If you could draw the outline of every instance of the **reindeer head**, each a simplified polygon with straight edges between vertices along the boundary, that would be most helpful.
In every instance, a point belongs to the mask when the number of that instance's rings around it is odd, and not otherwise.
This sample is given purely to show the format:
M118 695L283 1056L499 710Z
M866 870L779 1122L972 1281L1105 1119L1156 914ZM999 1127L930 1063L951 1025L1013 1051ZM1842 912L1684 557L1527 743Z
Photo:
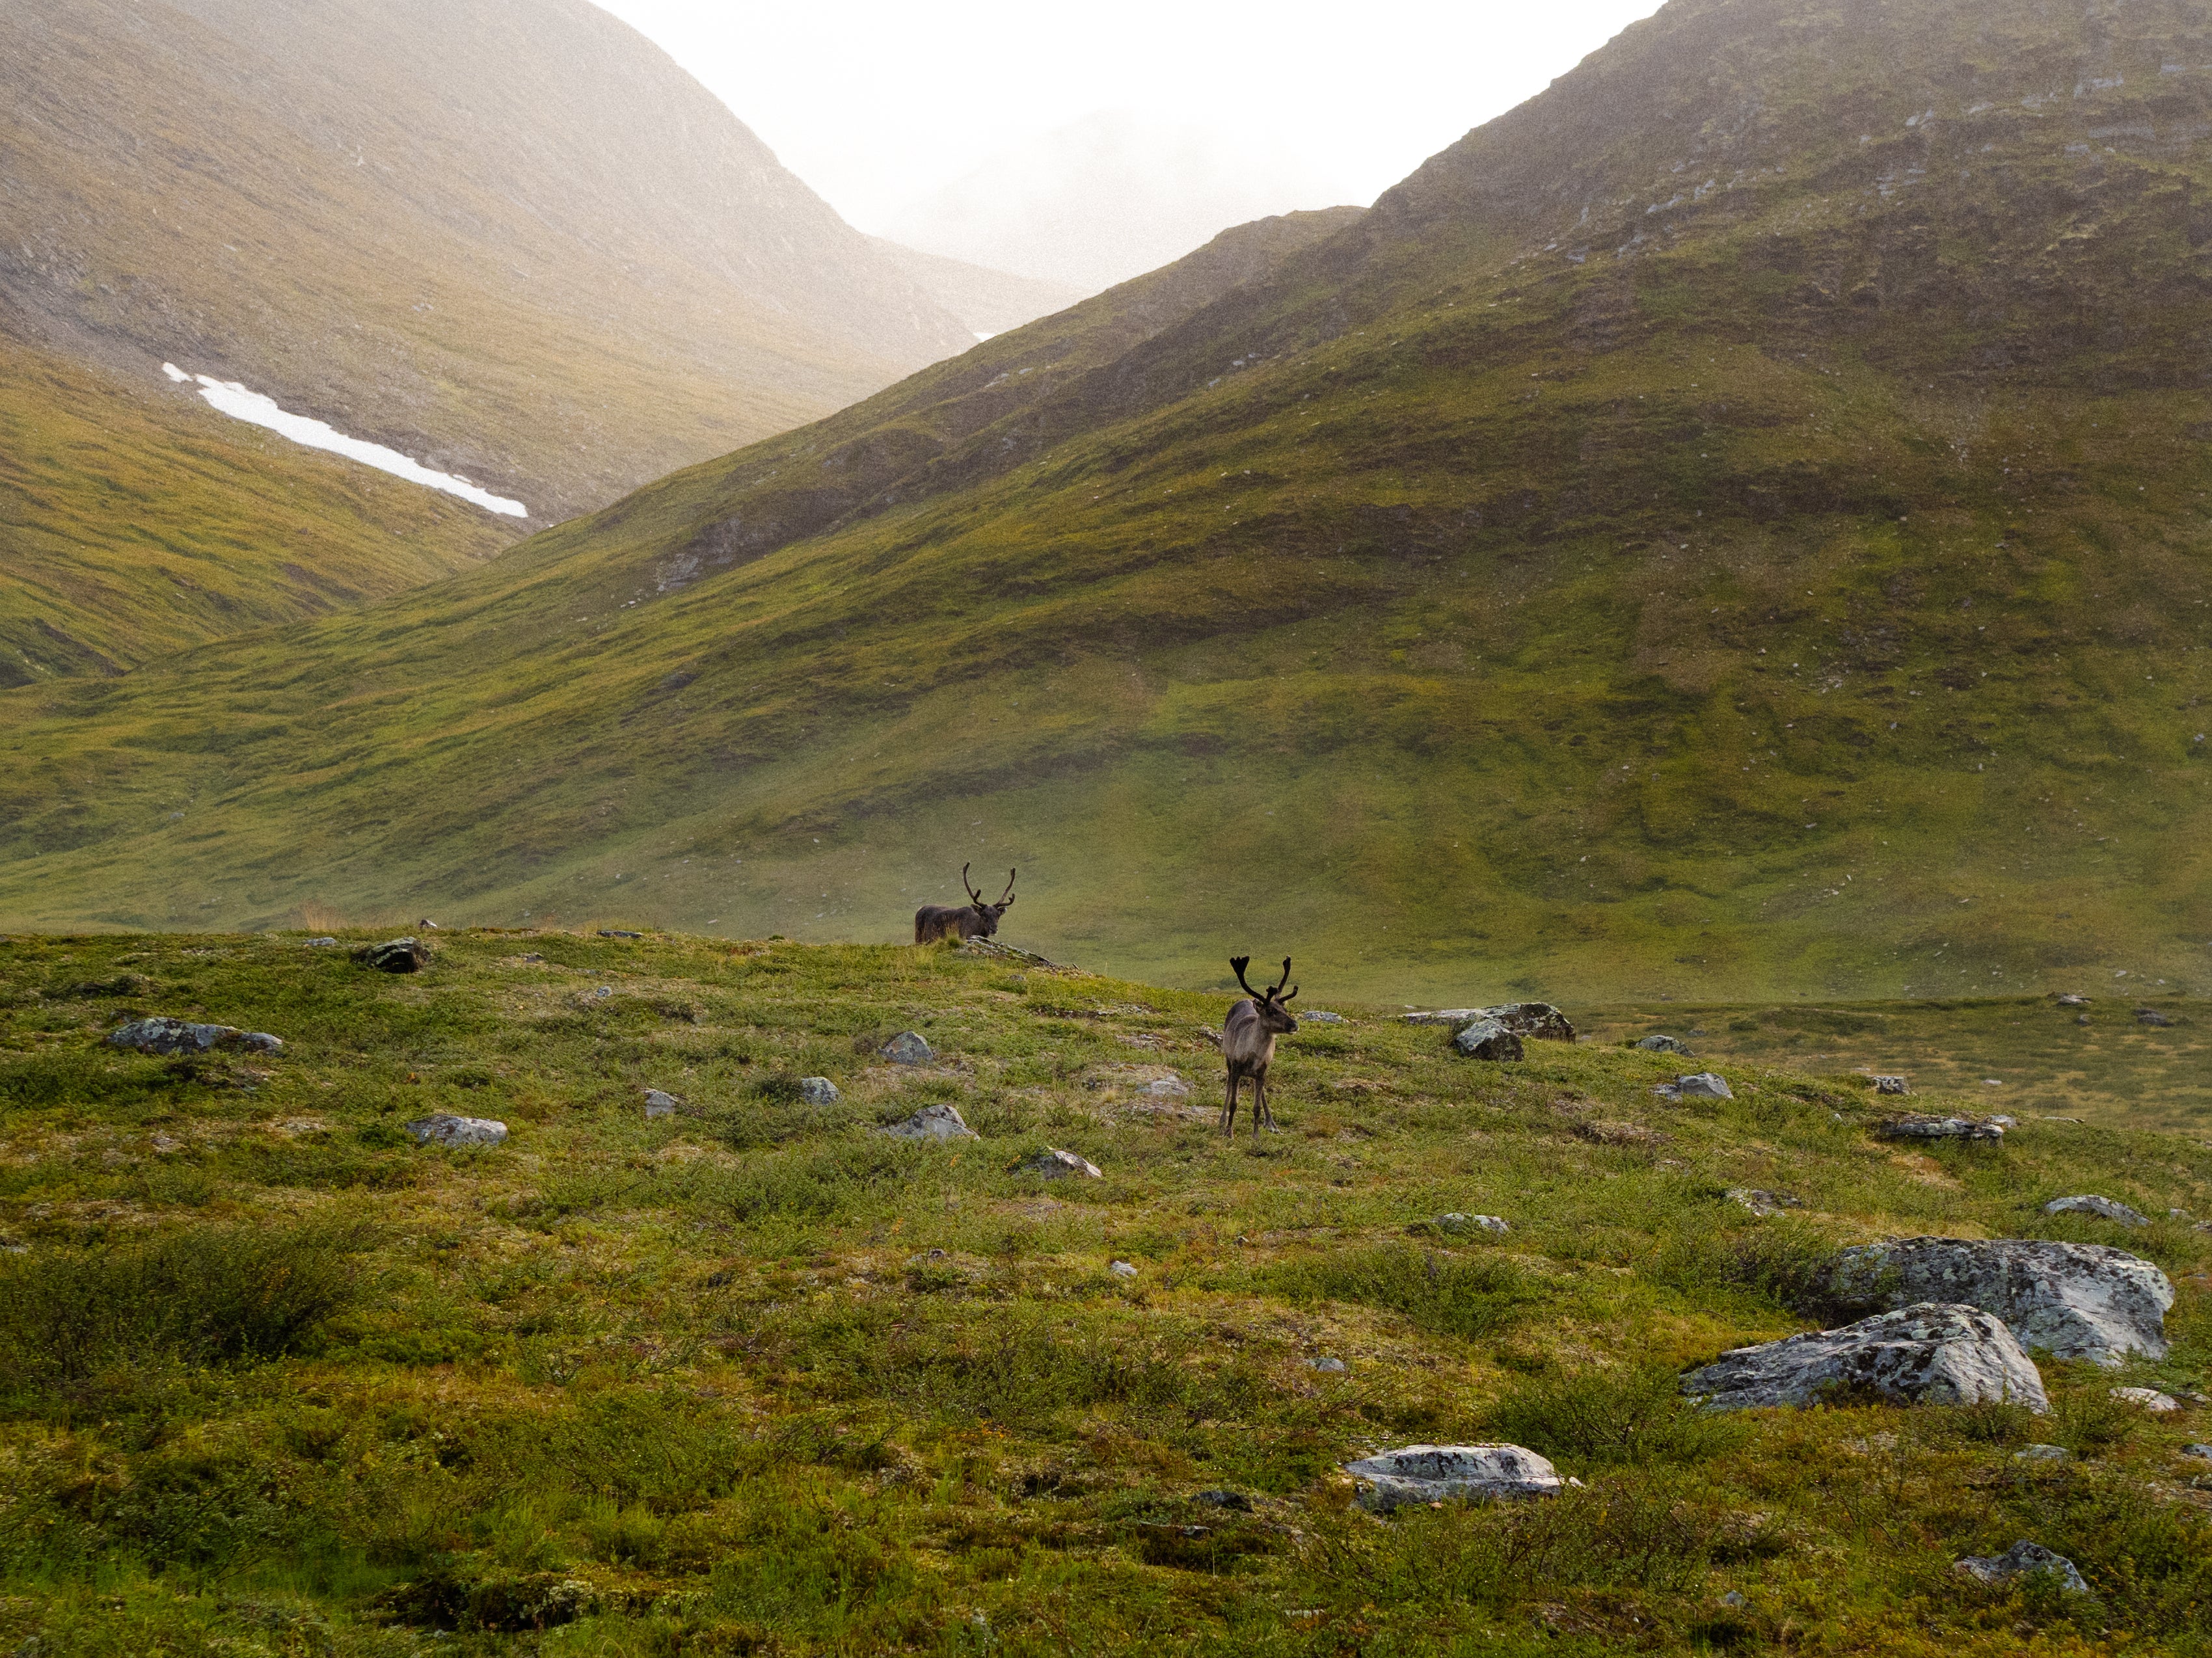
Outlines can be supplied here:
M1280 993L1290 979L1291 958L1284 959L1282 976L1276 985L1262 993L1251 987L1244 976L1250 957L1231 958L1231 963L1240 984L1247 992L1265 1029L1274 1035L1292 1034L1297 1029L1297 1023L1285 1005L1297 994L1297 987L1292 987L1286 995Z
M1000 918L1014 902L1013 891L1016 871L1010 869L1007 886L1000 899L994 903L986 903L980 891L974 889L969 880L969 865L963 864L963 888L968 890L973 908L978 919L980 935L988 938L994 935Z

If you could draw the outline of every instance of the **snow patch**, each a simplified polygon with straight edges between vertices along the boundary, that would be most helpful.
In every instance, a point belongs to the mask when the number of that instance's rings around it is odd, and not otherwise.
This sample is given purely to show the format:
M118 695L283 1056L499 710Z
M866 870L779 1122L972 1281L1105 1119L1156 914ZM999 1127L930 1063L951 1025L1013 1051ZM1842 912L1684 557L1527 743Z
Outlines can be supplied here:
M342 455L392 475L460 497L498 514L526 519L528 511L523 502L495 495L465 478L433 470L390 448L339 433L326 423L284 410L273 399L234 382L221 382L206 374L191 375L166 361L162 371L174 383L197 382L200 396L219 412L273 431L300 445Z

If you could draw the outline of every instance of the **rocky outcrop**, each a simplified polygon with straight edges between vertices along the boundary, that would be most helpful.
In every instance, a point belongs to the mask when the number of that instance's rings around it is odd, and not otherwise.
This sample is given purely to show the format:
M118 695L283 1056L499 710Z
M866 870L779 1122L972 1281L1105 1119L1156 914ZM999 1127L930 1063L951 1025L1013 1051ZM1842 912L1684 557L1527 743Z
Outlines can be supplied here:
M158 1017L130 1021L107 1034L103 1042L108 1046L130 1051L169 1055L201 1054L217 1051L271 1054L281 1052L284 1045L279 1038L267 1033L250 1032L227 1025L190 1022L172 1017Z
M1671 1054L1685 1057L1692 1057L1692 1050L1678 1039L1669 1035L1654 1033L1639 1039L1632 1044L1635 1048L1647 1052Z
M1480 1060L1500 1062L1521 1060L1525 1055L1521 1037L1498 1020L1484 1017L1468 1025L1456 1033L1452 1044L1461 1054Z
M1383 1513L1400 1506L1454 1499L1523 1498L1557 1495L1565 1485L1548 1460L1524 1448L1510 1444L1413 1445L1349 1462L1344 1468L1359 1482L1358 1500L1369 1509Z
M2045 1214L2077 1213L2093 1216L2132 1227L2146 1227L2150 1224L2148 1218L2135 1209L2117 1200L2097 1195L2076 1195L2054 1199L2042 1206Z
M929 1064L935 1056L930 1044L916 1032L905 1031L893 1037L878 1049L880 1056L896 1065L916 1066Z
M439 1114L404 1124L404 1129L421 1144L434 1143L450 1146L495 1145L502 1143L509 1133L505 1123L495 1120L477 1119L446 1114Z
M1953 1569L1957 1574L1990 1587L2002 1587L2021 1578L2046 1574L2055 1576L2058 1588L2066 1593L2087 1594L2087 1586L2073 1561L2030 1540L2021 1540L1999 1557L1966 1557L1955 1562Z
M2132 1352L2159 1359L2167 1351L2162 1318L2175 1299L2172 1286L2158 1266L2124 1251L2106 1246L2038 1240L1974 1240L1923 1237L1846 1249L1827 1268L1826 1293L1846 1307L1892 1308L1925 1302L1964 1303L1999 1316L2024 1346L2045 1350L2059 1359L2086 1359L2111 1367Z
M1448 1025L1457 1029L1486 1020L1496 1022L1517 1036L1528 1040L1576 1041L1573 1025L1559 1008L1546 1002L1519 1002L1486 1008L1461 1008L1409 1013L1402 1016L1403 1023L1425 1025Z
M2041 1414L2049 1408L2039 1373L2001 1319L1967 1304L1921 1303L1833 1330L1808 1333L1731 1351L1681 1379L1682 1390L1715 1409L1807 1406L1834 1392L1869 1393L1894 1403L1966 1404L2010 1400Z
M893 1137L913 1140L940 1142L961 1138L978 1138L967 1125L957 1108L946 1103L936 1103L921 1108L902 1121L883 1128L881 1132Z
M413 936L357 948L353 953L353 960L364 967L395 974L416 972L429 965L429 951Z
M1912 1115L1889 1120L1875 1127L1875 1133L1884 1139L1914 1140L1962 1139L1966 1140L2002 1140L2004 1132L2003 1127L1961 1116Z

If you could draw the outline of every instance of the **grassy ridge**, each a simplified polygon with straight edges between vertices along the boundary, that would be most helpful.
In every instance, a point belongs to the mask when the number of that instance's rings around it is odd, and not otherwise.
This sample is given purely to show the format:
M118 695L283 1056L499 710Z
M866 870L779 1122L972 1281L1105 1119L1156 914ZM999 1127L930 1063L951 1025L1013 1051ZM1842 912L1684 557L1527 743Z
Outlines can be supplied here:
M72 1653L416 1652L441 1629L465 1653L1613 1651L1771 1645L1900 1653L2206 1649L2205 1522L2178 1447L2203 1424L2115 1406L2110 1375L2046 1363L2054 1415L1853 1406L1715 1423L1680 1410L1672 1375L1729 1345L1804 1326L1792 1298L1835 1244L1899 1231L2063 1236L2118 1243L2157 1260L2178 1284L2172 1358L2116 1379L2193 1388L2205 1381L2209 1235L2174 1220L2137 1232L2038 1210L2060 1191L2212 1212L2212 1160L2189 1138L2030 1121L2000 1145L1903 1153L1871 1137L1875 1098L1862 1081L1723 1060L1736 1100L1665 1106L1649 1090L1676 1066L1615 1046L1535 1044L1525 1065L1480 1066L1367 1006L1285 1039L1277 1070L1280 1138L1222 1143L1208 1103L1225 999L949 951L539 932L442 936L427 975L391 979L292 938L16 938L0 949L0 1240L25 1251L0 1256L0 1637ZM1336 1467L1379 1445L1497 1435L1538 1448L1587 1485L1554 1505L1364 1518ZM95 1045L118 1016L160 1010L277 1031L286 1051L249 1061L131 1060ZM2085 1603L1972 1588L1948 1564L2025 1534L2075 1558L2096 1591ZM434 1109L505 1120L507 1144L472 1153L415 1150L398 1125ZM924 1150L868 1132L933 1100L956 1103L982 1138ZM1091 1157L1104 1180L1044 1187L1013 1167L1047 1144ZM1759 1222L1723 1194L1744 1184L1802 1196L1802 1215ZM926 1032L938 1061L905 1072L872 1056L904 1028ZM1443 1211L1504 1215L1514 1230L1479 1242L1428 1226ZM841 1104L801 1105L793 1078L834 1077ZM2057 1467L2014 1461L2029 1437L2076 1452ZM645 1119L645 1088L676 1094L677 1116ZM1188 1102L1148 1092L1170 1073L1198 1090Z

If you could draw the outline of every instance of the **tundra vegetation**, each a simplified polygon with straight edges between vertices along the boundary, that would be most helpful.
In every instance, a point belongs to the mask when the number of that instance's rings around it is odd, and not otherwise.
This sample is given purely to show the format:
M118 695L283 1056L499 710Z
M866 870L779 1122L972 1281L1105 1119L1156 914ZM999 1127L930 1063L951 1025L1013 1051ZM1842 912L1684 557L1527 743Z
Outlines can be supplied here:
M2212 1179L2203 1135L2024 1119L1999 1141L1898 1146L1872 1132L1887 1112L1985 1106L1943 1093L1900 1102L1785 1055L1683 1060L1620 1042L1530 1042L1522 1064L1463 1060L1442 1030L1307 989L1345 1022L1301 1022L1273 1072L1280 1133L1224 1143L1212 1099L1226 995L1118 981L974 950L448 930L422 972L379 974L349 958L386 934L337 930L338 948L291 935L16 938L0 957L0 1651L47 1655L1463 1653L1755 1650L1924 1655L2212 1651L2212 1540L2202 1461L2212 1257ZM1840 1244L1923 1232L2112 1242L2157 1261L2177 1285L2168 1357L2110 1370L2043 1361L2052 1412L1865 1404L1714 1418L1685 1406L1675 1378L1729 1347L1818 1326L1817 1267ZM1395 1445L1492 1439L1525 1444L1583 1483L1543 1503L1364 1512L1340 1465ZM276 1033L282 1053L161 1059L100 1046L118 1018L159 1013ZM2090 1592L1971 1582L1951 1567L2028 1540L2073 1560ZM933 1101L956 1103L981 1139L927 1146L871 1131ZM508 1125L498 1147L417 1146L404 1125L441 1111ZM1651 1090L1687 1064L1719 1067L1735 1097L1664 1103ZM2144 1229L2040 1210L2051 1197L2087 1190L2151 1216ZM1048 1182L1011 1171L1047 1145L1078 1151L1104 1175ZM926 1035L934 1063L893 1068L876 1051L902 1029ZM1729 1188L1789 1193L1805 1206L1759 1219ZM2136 1383L2185 1399L2163 1415L2112 1398ZM1447 1212L1504 1217L1504 1234L1434 1228ZM805 1105L799 1078L834 1079L836 1104ZM2031 1441L2073 1455L2018 1461Z

